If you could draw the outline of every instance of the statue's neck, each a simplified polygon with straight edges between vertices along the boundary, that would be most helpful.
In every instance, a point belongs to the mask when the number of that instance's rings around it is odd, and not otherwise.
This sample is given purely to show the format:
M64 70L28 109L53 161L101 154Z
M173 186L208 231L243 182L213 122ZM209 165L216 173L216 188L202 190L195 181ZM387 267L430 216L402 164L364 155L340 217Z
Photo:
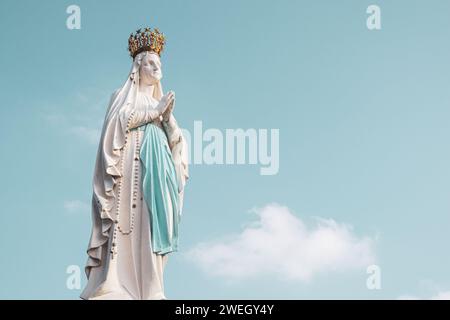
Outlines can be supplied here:
M139 87L139 93L150 97L153 97L154 93L155 87L154 85L150 85L140 84Z

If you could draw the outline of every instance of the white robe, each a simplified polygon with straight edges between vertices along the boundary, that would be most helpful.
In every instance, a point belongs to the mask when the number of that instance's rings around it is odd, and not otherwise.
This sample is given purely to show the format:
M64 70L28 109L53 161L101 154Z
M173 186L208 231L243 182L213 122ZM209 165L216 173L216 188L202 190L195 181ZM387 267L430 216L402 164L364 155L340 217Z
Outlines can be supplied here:
M149 211L143 197L141 180L142 166L141 161L136 161L144 135L142 130L133 130L126 133L126 141L120 153L120 160L117 164L117 168L123 168L123 176L115 178L116 183L110 191L112 198L117 200L107 209L113 221L119 205L119 226L125 231L129 230L131 223L131 212L134 212L134 229L129 235L125 235L118 231L115 249L117 253L111 261L111 246L115 224L104 223L109 219L100 219L100 203L94 195L92 204L93 216L93 227L90 244L88 251L92 250L88 264L89 268L88 283L80 297L84 299L165 299L163 275L168 258L168 254L160 255L153 252L151 245L151 235ZM181 133L173 116L170 125L166 130L169 140L174 146L172 150L175 166L184 183L188 176L187 172L186 149L182 143L178 143ZM143 111L140 116L136 116L134 126L145 124L145 107L140 101L135 107ZM94 179L94 190L102 190L102 181ZM120 179L121 184L120 199L118 194L117 187ZM135 200L133 200L133 192L136 192ZM181 202L183 197L183 192L180 192ZM105 143L112 143L112 141L105 141ZM102 232L108 234L102 236ZM180 171L180 167L185 169ZM136 207L132 208L134 203Z

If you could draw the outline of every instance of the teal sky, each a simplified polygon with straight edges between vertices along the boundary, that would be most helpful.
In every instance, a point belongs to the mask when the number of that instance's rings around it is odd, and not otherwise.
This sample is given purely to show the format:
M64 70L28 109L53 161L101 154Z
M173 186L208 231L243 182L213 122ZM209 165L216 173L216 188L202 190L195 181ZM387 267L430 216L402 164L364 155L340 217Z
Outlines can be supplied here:
M180 251L170 256L165 275L166 295L171 299L237 299L244 298L302 299L321 298L394 299L407 294L425 298L450 290L450 257L447 246L450 241L450 128L448 121L450 114L450 2L445 0L421 1L414 0L378 1L351 0L339 1L113 1L18 1L2 0L0 6L0 31L2 46L0 56L2 181L1 212L0 298L38 299L77 299L81 291L66 288L66 268L70 265L84 266L91 225L90 214L91 185L98 138L110 94L124 82L131 66L126 40L132 31L144 26L158 27L168 38L162 58L165 90L175 90L177 99L175 113L181 126L191 131L195 120L202 121L204 128L280 129L280 167L277 175L260 176L258 165L191 165L180 232ZM209 274L184 256L199 244L238 234L257 217L247 213L252 207L262 207L273 202L288 207L297 218L313 228L317 216L352 225L355 236L376 238L374 252L382 273L382 290L367 290L365 268L319 274L310 281L284 281L271 274L235 282ZM381 7L382 30L368 31L366 9L371 3ZM66 29L67 8L71 3L81 7L81 30ZM82 286L87 282L82 270Z

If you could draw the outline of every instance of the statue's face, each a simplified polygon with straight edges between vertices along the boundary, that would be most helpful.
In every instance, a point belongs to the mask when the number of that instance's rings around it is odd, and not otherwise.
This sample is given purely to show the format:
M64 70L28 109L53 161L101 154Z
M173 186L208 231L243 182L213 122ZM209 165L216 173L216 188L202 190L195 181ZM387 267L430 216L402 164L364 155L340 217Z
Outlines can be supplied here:
M160 81L162 77L161 62L158 54L152 52L148 52L142 59L139 71L140 80L143 84L148 85L153 85Z

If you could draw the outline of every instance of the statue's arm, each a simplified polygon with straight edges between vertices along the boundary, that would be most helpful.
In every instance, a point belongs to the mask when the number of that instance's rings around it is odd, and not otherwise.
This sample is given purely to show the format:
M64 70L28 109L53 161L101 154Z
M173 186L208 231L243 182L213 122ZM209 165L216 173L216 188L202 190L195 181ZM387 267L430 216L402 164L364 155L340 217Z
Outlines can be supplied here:
M169 145L171 149L172 150L176 144L181 143L181 139L183 139L182 133L173 114L170 114L168 121L164 121L162 122L168 138Z
M160 113L158 110L150 108L145 108L147 109L134 109L128 117L127 126L127 131L129 131L133 129L146 124L150 122L152 122L160 117Z
M174 163L177 173L180 185L179 186L179 190L181 193L188 178L189 178L188 159L188 146L184 136L183 135L181 129L178 125L175 118L172 113L167 121L162 121L163 126L167 136L169 144L172 154Z

